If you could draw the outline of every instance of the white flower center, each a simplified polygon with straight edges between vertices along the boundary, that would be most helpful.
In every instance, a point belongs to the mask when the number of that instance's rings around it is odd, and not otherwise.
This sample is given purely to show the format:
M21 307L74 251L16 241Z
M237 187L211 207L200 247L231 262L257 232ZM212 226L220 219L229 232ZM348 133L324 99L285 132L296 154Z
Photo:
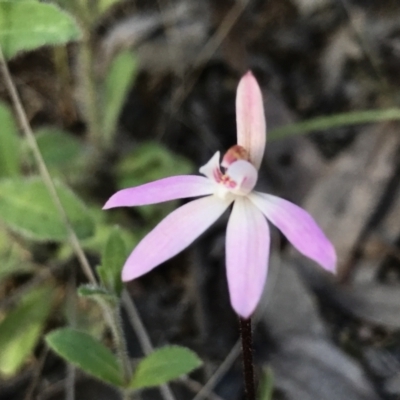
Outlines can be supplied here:
M228 157L224 157L226 169L223 173L219 164L220 155L218 151L207 164L200 168L200 172L215 182L215 195L223 199L229 199L229 196L246 196L252 191L257 181L258 175L257 169L248 161L238 157L242 154L239 154L236 148L241 146L234 147L235 153ZM229 150L227 154L229 155L233 151Z

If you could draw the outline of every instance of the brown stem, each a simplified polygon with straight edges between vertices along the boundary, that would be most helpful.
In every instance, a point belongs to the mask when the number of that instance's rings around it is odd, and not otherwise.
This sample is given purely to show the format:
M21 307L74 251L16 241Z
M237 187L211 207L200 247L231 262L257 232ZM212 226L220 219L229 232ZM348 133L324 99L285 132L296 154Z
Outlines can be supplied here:
M251 319L245 319L239 318L240 324L240 330L242 346L243 374L244 373L245 386L246 400L256 400L255 391L254 377L253 362L253 347L252 338Z

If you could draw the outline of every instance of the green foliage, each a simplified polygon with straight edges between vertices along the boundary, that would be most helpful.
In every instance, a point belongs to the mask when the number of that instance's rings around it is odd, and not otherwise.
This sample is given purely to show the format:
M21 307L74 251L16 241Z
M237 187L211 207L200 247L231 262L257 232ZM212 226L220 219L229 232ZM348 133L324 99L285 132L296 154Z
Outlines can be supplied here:
M312 132L325 130L345 126L394 120L400 120L400 109L394 108L389 109L360 111L350 112L318 117L292 124L287 125L271 130L268 134L269 138L274 139L281 139L288 136L302 134L306 134Z
M32 50L45 45L57 45L64 44L72 40L76 40L80 38L80 32L76 23L71 16L62 11L57 7L51 4L46 4L32 1L0 0L0 44L6 58L11 58L21 51L25 51Z
M12 239L5 229L0 229L0 283L4 280L9 277L17 274L30 272L33 270L33 266L27 259L27 252L21 246L18 242Z
M62 170L70 168L82 155L82 145L80 141L67 132L54 127L47 127L36 130L35 135L36 141L47 167L51 170Z
M102 253L111 234L115 228L115 223L111 224L108 221L110 214L106 213L97 205L95 206L88 206L88 216L95 222L96 228L95 234L91 237L81 241L81 244L84 250L96 254L102 254ZM122 227L119 227L119 232L127 250L135 247L145 232L135 230L135 231L126 229ZM61 260L65 260L72 256L73 251L69 243L65 243L60 249L58 253L58 258Z
M84 297L95 297L93 298L99 297L103 299L113 299L113 297L107 289L91 284L87 284L85 285L81 285L78 289L78 295Z
M119 364L117 359L111 351L87 333L82 332L69 328L63 328L52 332L46 336L46 342L57 354L72 364L80 368L87 373L101 380L116 386L123 386L123 380Z
M194 169L193 164L185 158L177 155L173 153L160 144L155 142L148 142L140 145L124 157L118 165L117 170L118 186L121 188L135 186L155 180L174 175L185 174L191 173Z
M202 365L201 361L195 353L186 348L178 346L168 346L156 350L151 354L140 361L129 385L130 388L137 389L158 386L178 378L183 375L187 374Z
M6 315L0 324L0 372L7 376L12 376L18 371L32 352L43 330L45 321L49 315L52 306L53 288L49 285L30 292L24 297L16 308Z
M114 228L111 232L103 252L102 259L102 265L97 268L98 273L104 286L114 293L118 296L121 294L123 287L121 276L122 267L126 259L127 255L125 244L121 236L119 228Z
M82 297L88 298L95 301L100 305L108 304L109 306L114 307L118 305L118 300L114 293L110 292L107 288L102 287L96 284L84 284L79 287L77 291L78 295Z
M121 110L128 92L130 89L137 70L137 63L132 53L126 51L117 55L112 62L107 75L105 83L105 108L103 124L103 131L108 142L109 142L115 130Z
M0 177L14 177L19 175L20 160L19 159L19 148L17 128L11 111L5 105L0 103Z
M122 0L98 0L98 5L99 13L102 14L104 13L111 7L115 4L121 1Z
M57 209L44 183L38 178L31 178L29 179L6 179L0 180L0 218L5 225L26 237L34 240L45 241L63 241L67 239L68 235L64 222ZM94 225L93 221L88 214L84 205L69 188L58 182L56 185L57 191L72 226L79 238L83 238L90 237L94 232Z
M186 174L191 173L194 169L193 164L185 158L177 155L173 153L160 144L155 142L148 142L141 145L125 156L117 166L117 177L118 187L122 189L128 187L135 186L166 177L174 175ZM170 202L166 204L143 206L135 210L140 213L148 220L159 220L172 211L175 206L174 202Z
M273 372L271 368L264 368L262 377L257 398L260 400L272 400L273 396L274 383L274 379Z

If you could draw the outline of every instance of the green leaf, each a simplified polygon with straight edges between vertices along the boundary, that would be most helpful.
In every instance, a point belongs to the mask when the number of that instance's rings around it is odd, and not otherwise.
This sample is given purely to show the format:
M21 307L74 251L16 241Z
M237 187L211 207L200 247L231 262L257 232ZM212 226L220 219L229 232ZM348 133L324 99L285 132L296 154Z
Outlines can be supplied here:
M36 141L46 164L49 169L61 169L70 168L72 164L76 162L82 155L82 145L80 141L67 132L66 132L54 127L47 127L36 130ZM26 149L30 152L30 149Z
M383 110L373 110L349 112L326 116L318 117L292 124L286 125L272 130L267 133L270 139L280 139L289 136L325 130L345 126L394 120L400 120L400 109L394 108Z
M156 350L151 354L140 361L129 385L130 388L136 389L157 386L178 378L183 375L187 374L202 365L201 361L195 353L186 348L178 346L168 346Z
M33 178L29 179L18 179L14 180L8 179L0 180L0 219L5 225L26 237L34 240L45 241L65 241L68 237L67 230L61 217L44 183L38 178ZM83 239L91 236L94 232L94 224L87 211L84 205L75 195L71 190L59 182L56 182L56 188L62 204L65 210L73 229L79 238Z
M273 396L274 384L274 377L273 372L271 368L268 367L263 369L263 374L259 388L259 393L257 397L260 400L272 400Z
M114 306L115 306L117 300L115 296L106 289L102 287L95 285L90 284L86 284L80 286L77 291L79 296L91 298L95 300L100 300L105 301Z
M121 272L127 256L127 253L124 241L121 236L120 230L116 227L111 232L103 252L102 259L102 265L98 268L98 272L104 285L119 296L122 292L123 286L121 278Z
M194 168L193 164L188 160L171 152L165 147L158 143L152 142L148 142L140 145L121 160L117 167L118 187L123 188L138 185L173 175L187 174L192 172Z
M84 250L96 254L100 256L103 252L110 235L115 230L115 224L109 224L107 221L110 216L111 215L103 210L97 204L94 206L88 206L89 216L95 221L96 229L95 235L90 238L81 241L81 244ZM144 230L143 228L133 230L129 230L119 226L119 231L125 245L125 249L133 249L144 235L148 232L148 229ZM73 255L73 250L68 242L59 248L58 259L61 260L66 260ZM126 218L123 214L121 217Z
M14 310L7 314L0 324L0 372L7 376L12 376L18 371L32 352L43 330L44 324L51 310L52 306L53 288L49 286L46 286L28 293Z
M103 130L107 140L110 140L115 130L121 110L128 92L130 89L137 70L137 63L132 53L126 51L118 54L112 62L105 82L105 109L103 125Z
M98 296L102 297L105 296L110 296L110 293L104 288L90 284L84 284L86 285L81 285L78 289L78 295L85 297Z
M72 17L54 5L31 1L0 0L0 44L6 58L11 58L21 51L25 51L32 50L45 45L57 45L64 44L72 40L76 40L80 38L80 32L76 23Z
M14 177L19 175L19 145L17 128L12 113L5 105L0 103L0 177Z
M34 267L27 252L18 241L13 239L5 229L0 229L0 283L4 280L11 276L14 276L23 273L28 273L33 271Z
M123 379L118 361L114 354L107 348L88 334L80 331L69 328L63 328L52 332L46 336L46 342L57 354L72 364L80 368L87 373L101 380L116 386L123 386Z
M159 143L151 142L140 144L136 149L125 156L117 166L117 173L118 187L122 189L128 187L135 186L166 177L174 175L182 175L190 173L194 170L194 165L187 159L173 153ZM144 206L135 209L147 219L159 220L174 209L175 205L172 201L164 204Z
M100 14L102 14L104 13L111 7L115 4L121 1L122 0L98 0L98 7Z

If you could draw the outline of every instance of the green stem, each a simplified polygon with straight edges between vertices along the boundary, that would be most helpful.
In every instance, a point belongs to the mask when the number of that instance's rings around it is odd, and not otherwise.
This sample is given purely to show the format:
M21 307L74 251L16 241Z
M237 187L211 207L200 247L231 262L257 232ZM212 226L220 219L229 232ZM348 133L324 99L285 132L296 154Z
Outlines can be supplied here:
M350 112L341 113L328 116L317 117L296 123L287 125L274 129L269 132L269 137L275 139L280 139L288 136L308 133L346 126L369 123L384 121L389 121L400 120L400 108L388 108L390 109L374 110L370 110Z
M131 392L127 390L123 390L121 394L122 394L122 400L131 400Z
M125 383L129 382L132 376L132 369L129 358L124 334L122 324L122 320L119 312L118 307L110 307L107 303L100 299L99 298L99 302L103 309L103 311L106 316L113 337L115 349L116 349L121 366Z
M99 104L100 98L97 87L97 83L95 78L94 63L94 54L91 41L90 32L86 31L84 34L84 38L80 47L80 84L84 91L84 107L89 139L97 148L103 146L103 136L102 134Z
M83 35L79 50L78 78L79 82L79 87L83 90L84 112L87 125L88 137L96 149L103 146L103 140L101 119L101 107L100 100L101 98L96 77L94 62L94 45L92 33L97 9L97 1L94 2L86 0L82 2L78 0L72 0L72 6L76 17L80 26Z

